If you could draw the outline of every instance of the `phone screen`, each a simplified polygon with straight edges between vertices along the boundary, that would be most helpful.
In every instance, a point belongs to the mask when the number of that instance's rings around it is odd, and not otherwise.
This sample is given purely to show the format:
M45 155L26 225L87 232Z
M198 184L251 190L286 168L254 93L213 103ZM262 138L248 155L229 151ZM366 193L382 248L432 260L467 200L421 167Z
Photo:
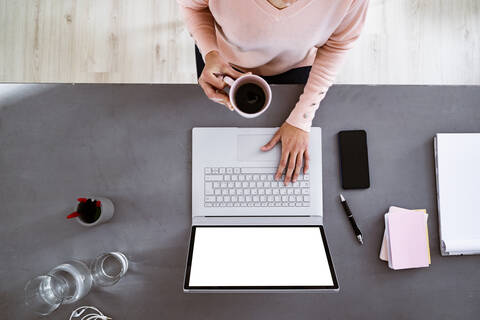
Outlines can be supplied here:
M342 187L345 189L355 189L370 188L369 170L367 144L367 136L365 130L352 130L350 131L340 131L338 135L339 139L340 161L342 181Z

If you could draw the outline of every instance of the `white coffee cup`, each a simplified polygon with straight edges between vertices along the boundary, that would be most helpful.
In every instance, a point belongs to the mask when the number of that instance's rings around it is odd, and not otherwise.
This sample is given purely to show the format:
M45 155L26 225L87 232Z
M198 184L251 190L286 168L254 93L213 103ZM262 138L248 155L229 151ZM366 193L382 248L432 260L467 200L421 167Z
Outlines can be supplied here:
M245 118L254 118L259 116L267 110L270 105L272 97L272 92L270 87L264 79L259 76L251 74L247 74L241 76L235 80L227 76L223 76L223 81L230 86L229 94L229 98L232 105L237 113ZM257 85L264 91L265 95L265 103L263 107L259 111L255 113L247 113L239 109L235 101L235 95L238 88L247 83L252 83Z

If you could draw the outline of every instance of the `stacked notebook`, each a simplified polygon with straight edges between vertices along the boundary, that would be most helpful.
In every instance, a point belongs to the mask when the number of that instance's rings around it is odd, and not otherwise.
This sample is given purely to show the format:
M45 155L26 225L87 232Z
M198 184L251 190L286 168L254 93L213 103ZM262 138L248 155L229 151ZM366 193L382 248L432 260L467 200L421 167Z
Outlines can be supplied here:
M380 259L388 262L390 268L395 270L413 268L427 267L431 264L427 222L428 216L425 210L410 210L392 206L385 215L385 230L382 244L380 252Z

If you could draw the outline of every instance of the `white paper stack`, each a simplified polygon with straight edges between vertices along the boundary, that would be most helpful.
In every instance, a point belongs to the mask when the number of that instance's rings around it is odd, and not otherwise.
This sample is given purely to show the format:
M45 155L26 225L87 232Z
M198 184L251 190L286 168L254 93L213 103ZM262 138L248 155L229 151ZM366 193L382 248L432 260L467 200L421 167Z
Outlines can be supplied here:
M441 255L480 254L480 208L477 200L480 195L480 133L466 133L446 134L437 134L434 140L435 144L435 154L437 186L440 241Z

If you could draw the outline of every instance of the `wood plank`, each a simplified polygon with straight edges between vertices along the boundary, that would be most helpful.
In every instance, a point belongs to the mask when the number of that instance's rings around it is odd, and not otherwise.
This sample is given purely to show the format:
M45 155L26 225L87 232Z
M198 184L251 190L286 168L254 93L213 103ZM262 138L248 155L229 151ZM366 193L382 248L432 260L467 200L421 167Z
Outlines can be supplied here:
M196 76L193 43L181 19L175 0L101 0L0 0L0 82L135 83L196 83ZM350 53L342 70L337 77L337 83L370 84L480 84L480 2L476 0L372 0L364 32L356 46Z
M366 84L480 84L480 2L476 0L397 0L393 1L383 0L371 0L367 20L364 31L354 49L350 52L346 62L337 78L337 83Z
M193 43L184 27L175 1L150 0L141 2L130 0L20 0L16 1L0 0L0 82L58 82L87 83L92 82L109 83L196 83Z

